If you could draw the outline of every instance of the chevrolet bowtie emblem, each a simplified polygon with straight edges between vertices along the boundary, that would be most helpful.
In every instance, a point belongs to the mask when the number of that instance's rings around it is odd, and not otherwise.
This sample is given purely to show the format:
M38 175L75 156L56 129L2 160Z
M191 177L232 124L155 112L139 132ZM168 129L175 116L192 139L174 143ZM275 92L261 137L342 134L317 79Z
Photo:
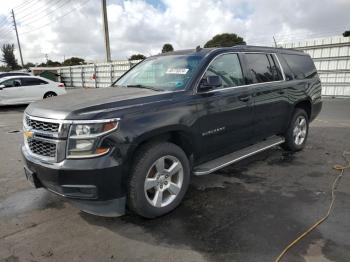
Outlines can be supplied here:
M28 139L33 137L33 132L31 131L24 131L24 135L26 139L27 138Z

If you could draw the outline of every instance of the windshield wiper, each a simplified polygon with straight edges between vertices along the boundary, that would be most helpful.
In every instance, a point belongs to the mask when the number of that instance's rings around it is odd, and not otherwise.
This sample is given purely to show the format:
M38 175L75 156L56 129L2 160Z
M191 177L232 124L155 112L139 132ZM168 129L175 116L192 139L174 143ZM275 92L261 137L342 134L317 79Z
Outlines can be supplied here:
M142 88L149 89L155 91L165 91L162 89L149 86L148 86L137 84L134 85L127 85L127 87L136 88Z

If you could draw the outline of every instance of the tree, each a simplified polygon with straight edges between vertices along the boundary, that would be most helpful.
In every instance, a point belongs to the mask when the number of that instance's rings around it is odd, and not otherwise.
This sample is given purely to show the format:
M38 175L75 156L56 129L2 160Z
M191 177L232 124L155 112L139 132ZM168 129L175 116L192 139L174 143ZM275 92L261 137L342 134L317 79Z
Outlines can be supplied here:
M218 34L216 35L203 46L207 48L212 47L230 47L236 45L240 45L238 44L244 45L246 44L242 37L239 36L233 33L225 33L221 34Z
M52 67L56 67L61 66L61 63L57 61L48 60L46 64L47 66Z
M343 34L344 37L349 37L350 35L350 31L345 31Z
M5 72L9 71L9 68L6 66L0 66L0 72Z
M167 43L163 45L162 49L162 53L170 52L174 51L174 50L173 46L169 43Z
M135 60L144 60L146 57L142 54L133 54L133 56L132 54L128 60L130 61Z
M80 65L85 64L85 60L81 58L76 57L72 57L70 58L65 60L62 64L64 66L69 66Z
M14 54L14 44L3 44L2 49L1 47L2 55L2 59L1 61L5 63L10 70L17 70L21 68L18 64Z
M33 63L29 62L25 64L24 67L24 68L29 69L31 67L35 67L35 64Z

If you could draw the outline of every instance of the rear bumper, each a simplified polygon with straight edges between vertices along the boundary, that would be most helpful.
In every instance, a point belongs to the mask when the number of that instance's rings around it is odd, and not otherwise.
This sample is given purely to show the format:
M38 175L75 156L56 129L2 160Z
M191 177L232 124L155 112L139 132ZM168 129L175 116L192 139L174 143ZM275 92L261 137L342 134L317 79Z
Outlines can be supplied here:
M111 155L107 155L102 157L90 159L83 159L65 160L59 163L47 163L33 157L27 150L25 146L22 146L22 153L26 170L31 173L34 178L34 183L36 187L43 187L52 192L68 199L76 206L82 210L93 214L107 216L114 216L123 214L125 209L125 204L126 188L123 169L120 161Z

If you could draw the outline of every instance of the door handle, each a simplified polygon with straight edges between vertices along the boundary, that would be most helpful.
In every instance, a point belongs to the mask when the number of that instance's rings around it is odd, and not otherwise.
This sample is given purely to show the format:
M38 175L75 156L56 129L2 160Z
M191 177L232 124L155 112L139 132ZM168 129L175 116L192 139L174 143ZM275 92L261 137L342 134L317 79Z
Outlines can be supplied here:
M250 95L246 96L242 96L238 97L239 100L243 102L248 102L250 99Z
M278 94L284 94L286 92L284 90L280 90L279 89Z

